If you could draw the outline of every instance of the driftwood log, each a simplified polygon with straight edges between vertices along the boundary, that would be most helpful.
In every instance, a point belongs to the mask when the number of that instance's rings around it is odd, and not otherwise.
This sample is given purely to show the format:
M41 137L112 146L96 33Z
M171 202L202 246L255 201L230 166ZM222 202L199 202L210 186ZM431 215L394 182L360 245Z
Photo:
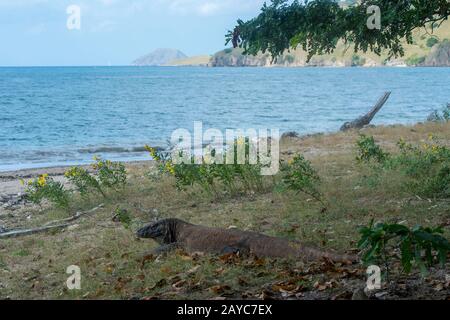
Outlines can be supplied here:
M373 108L366 114L356 119L351 122L347 122L341 127L341 131L345 131L353 129L360 129L367 125L369 125L375 116L381 109L385 104L389 98L391 94L391 92L386 92L379 100Z

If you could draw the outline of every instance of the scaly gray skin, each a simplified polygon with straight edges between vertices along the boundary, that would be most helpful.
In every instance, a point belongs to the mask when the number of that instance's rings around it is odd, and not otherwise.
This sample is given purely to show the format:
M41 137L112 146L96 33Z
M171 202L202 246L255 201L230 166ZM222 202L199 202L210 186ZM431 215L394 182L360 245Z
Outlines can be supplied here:
M138 230L137 235L140 238L151 238L161 245L156 251L156 253L164 253L176 248L182 248L189 252L201 252L222 254L234 252L235 253L254 254L261 257L282 258L295 258L307 261L319 260L326 258L338 262L357 261L357 256L340 255L305 246L297 242L279 238L271 237L253 232L230 229L231 230L198 226L176 219L165 219L149 225Z
M149 238L155 240L161 246L154 251L157 254L165 253L177 248L180 247L177 241L178 238L177 231L180 225L187 224L186 222L176 219L165 219L152 224L146 226L142 228L137 231L137 236L140 238Z

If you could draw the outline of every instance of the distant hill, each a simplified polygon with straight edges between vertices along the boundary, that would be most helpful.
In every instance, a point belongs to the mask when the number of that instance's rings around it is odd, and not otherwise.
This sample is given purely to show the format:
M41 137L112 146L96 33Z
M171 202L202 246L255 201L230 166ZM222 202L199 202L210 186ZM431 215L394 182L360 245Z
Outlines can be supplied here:
M159 49L134 61L132 65L143 66L199 66L222 67L270 67L274 66L291 67L303 67L314 66L335 67L358 66L368 67L381 66L450 66L450 21L445 21L439 29L435 29L432 35L424 29L419 29L414 32L412 44L404 44L405 56L390 60L385 53L379 56L372 52L362 53L355 53L352 46L348 46L340 43L332 54L315 56L307 63L307 53L301 49L287 51L274 62L269 54L243 55L243 50L239 48L233 49L229 48L218 52L212 56L205 55L189 57L177 49ZM349 5L355 1L347 0L343 5Z
M188 57L184 53L176 49L156 49L156 50L146 55L139 58L132 62L132 65L139 66L159 66L166 65L171 62L182 59L186 59Z
M165 65L172 66L208 66L209 62L210 62L211 56L207 55L203 55L199 56L195 56L182 59L175 60L168 63Z

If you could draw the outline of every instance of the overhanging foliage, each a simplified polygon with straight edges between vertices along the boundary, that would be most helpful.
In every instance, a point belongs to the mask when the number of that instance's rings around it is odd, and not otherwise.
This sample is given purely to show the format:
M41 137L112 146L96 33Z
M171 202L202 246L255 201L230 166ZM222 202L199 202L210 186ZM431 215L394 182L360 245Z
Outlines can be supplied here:
M332 53L341 39L346 45L353 44L355 51L372 51L380 55L383 50L387 50L390 57L404 56L402 42L405 38L407 43L412 43L412 33L414 29L428 26L432 29L450 17L450 0L362 0L357 3L345 7L333 0L296 1L280 0L272 0L271 4L264 4L258 16L246 22L239 20L237 26L226 35L227 44L231 41L234 47L240 47L245 49L245 54L251 54L255 55L259 52L269 52L274 58L280 55L287 49L301 47L308 53L308 60L315 55ZM369 29L366 24L370 16L367 12L368 7L374 5L379 6L381 13L381 29Z

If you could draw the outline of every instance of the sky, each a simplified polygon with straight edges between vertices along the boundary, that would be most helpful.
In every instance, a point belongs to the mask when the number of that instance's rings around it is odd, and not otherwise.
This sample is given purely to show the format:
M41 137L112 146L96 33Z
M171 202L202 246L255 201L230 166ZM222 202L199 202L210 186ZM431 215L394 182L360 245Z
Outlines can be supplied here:
M213 54L225 47L225 35L228 30L232 29L238 18L245 20L256 16L265 0L45 0L0 0L0 66L71 66L94 65L127 65L137 58L158 48L177 48L189 56L209 54ZM77 21L77 11L67 11L69 7L80 8L80 19ZM80 29L76 26L80 20Z

